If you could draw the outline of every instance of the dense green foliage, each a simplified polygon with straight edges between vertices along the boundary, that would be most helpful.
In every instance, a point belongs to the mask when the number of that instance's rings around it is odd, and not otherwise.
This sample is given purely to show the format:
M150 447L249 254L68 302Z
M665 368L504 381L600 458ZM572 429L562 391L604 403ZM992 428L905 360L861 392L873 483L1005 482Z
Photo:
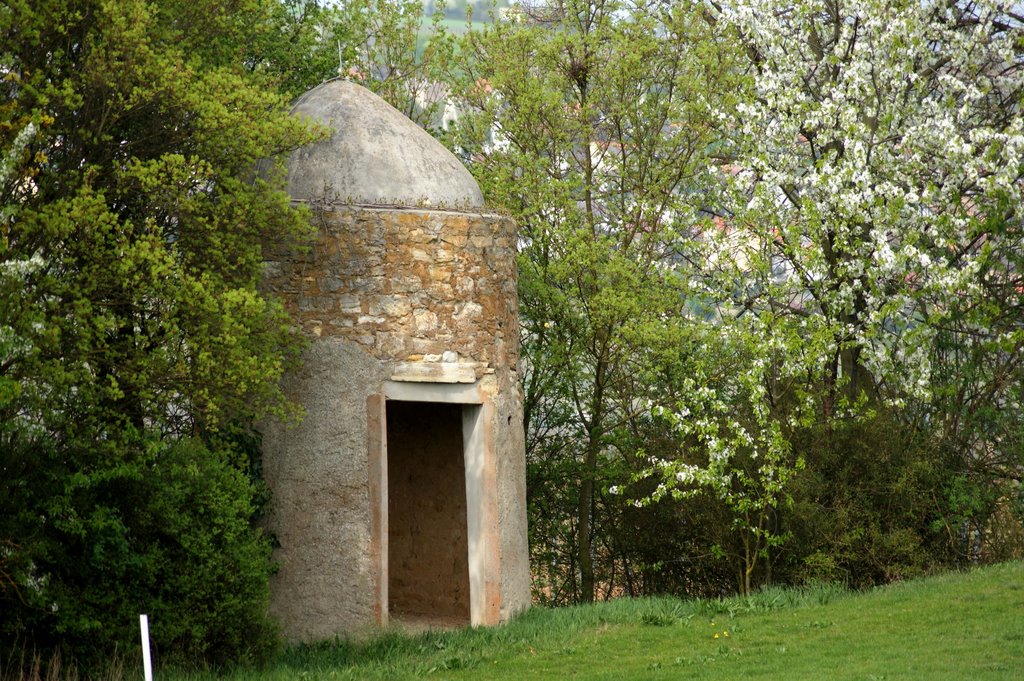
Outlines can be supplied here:
M1024 548L1020 393L1022 389L1019 220L1007 198L1019 190L1019 65L1020 24L994 4L801 3L793 13L764 2L664 3L570 0L519 3L497 24L474 27L451 51L450 38L433 25L430 41L440 49L413 54L405 39L418 3L409 1L378 22L374 49L361 51L367 84L441 135L468 162L492 204L515 215L521 231L520 283L532 563L536 598L553 605L624 593L720 594L768 583L824 579L868 585L971 562L1017 557ZM445 78L460 115L447 119L409 106L417 77ZM877 116L878 102L896 102L903 108ZM926 211L915 196L935 196ZM984 49L969 47L985 33Z
M55 0L40 3L15 0L0 8L0 646L0 656L19 649L62 652L88 667L116 649L133 649L139 612L151 613L162 659L226 661L257 655L274 641L267 615L268 540L249 527L259 498L248 428L259 414L289 412L275 382L296 352L296 340L282 311L257 293L262 244L295 240L305 233L307 222L268 177L254 178L255 163L314 138L300 122L288 119L279 86L300 90L297 53L288 50L281 23L311 31L296 12L309 3L236 0L218 2Z
M781 580L834 579L869 585L967 562L1020 555L1022 346L1020 221L1015 209L1020 188L1021 23L998 3L797 2L791 10L768 2L678 3L563 0L519 4L504 21L472 31L462 40L453 76L465 113L446 131L494 204L516 216L521 232L520 284L528 447L530 520L535 596L553 605L624 593L722 593Z
M210 452L200 442L185 440L168 444L154 441L89 475L57 460L54 452L41 459L40 449L5 451L0 464L17 484L7 486L4 527L20 531L6 565L15 582L5 589L4 656L18 658L23 648L38 654L56 645L67 665L84 671L105 667L117 651L136 651L139 613L149 614L156 658L162 663L227 663L261 658L276 645L276 630L265 615L269 600L269 543L249 524L254 512L252 482L227 460L227 452ZM42 513L50 514L52 522L40 523ZM63 518L53 510L59 503Z
M616 2L568 2L519 11L512 19L469 34L462 48L463 95L472 113L460 119L456 145L472 151L473 169L489 199L515 215L521 234L520 276L531 533L538 593L554 603L593 599L599 580L594 563L616 551L605 532L620 524L621 506L607 497L608 486L642 463L643 437L636 437L656 393L667 386L653 377L648 356L666 351L677 357L699 342L702 331L687 322L686 305L696 291L675 267L699 256L700 208L715 185L708 154L719 132L710 124L715 110L732 107L741 81L731 63L736 45L695 18L695 7L677 2L671 9L635 7Z

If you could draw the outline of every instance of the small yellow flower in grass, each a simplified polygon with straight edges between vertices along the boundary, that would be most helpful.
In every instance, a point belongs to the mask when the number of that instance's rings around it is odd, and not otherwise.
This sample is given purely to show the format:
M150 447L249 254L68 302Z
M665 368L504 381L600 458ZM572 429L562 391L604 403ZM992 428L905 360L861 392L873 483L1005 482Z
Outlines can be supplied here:
M717 633L714 634L714 639L718 639L719 638L719 634Z
M723 633L724 637L729 637L729 633L726 629Z

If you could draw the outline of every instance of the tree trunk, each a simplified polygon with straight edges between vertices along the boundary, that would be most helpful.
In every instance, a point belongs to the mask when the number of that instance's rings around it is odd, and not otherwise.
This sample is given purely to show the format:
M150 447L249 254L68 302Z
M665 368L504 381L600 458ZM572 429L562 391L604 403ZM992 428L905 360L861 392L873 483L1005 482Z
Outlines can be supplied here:
M593 561L592 526L595 481L597 476L597 460L601 444L604 414L603 392L607 362L603 357L596 364L587 444L582 470L578 511L578 559L580 570L580 601L586 603L594 602L595 582Z
M592 421L582 471L578 511L578 559L580 570L580 601L586 603L593 602L595 587L592 538L592 524L594 489L597 467L597 458L600 441L599 420L596 414Z

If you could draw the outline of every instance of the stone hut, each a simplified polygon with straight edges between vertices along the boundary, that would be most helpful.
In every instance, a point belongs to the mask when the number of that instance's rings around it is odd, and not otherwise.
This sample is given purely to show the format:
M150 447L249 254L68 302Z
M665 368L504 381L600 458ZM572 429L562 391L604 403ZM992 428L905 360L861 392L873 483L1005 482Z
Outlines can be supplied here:
M284 378L284 391L305 408L299 425L263 425L264 475L273 495L268 524L277 541L278 572L272 579L272 610L290 640L310 640L357 633L395 619L447 625L500 623L528 606L530 594L525 505L525 466L521 395L516 373L518 354L516 231L511 219L486 212L478 185L454 155L380 98L355 83L330 80L298 99L293 114L319 120L331 130L330 138L295 152L288 161L288 191L294 201L309 203L318 234L307 252L269 253L264 287L282 300L310 340L300 368Z

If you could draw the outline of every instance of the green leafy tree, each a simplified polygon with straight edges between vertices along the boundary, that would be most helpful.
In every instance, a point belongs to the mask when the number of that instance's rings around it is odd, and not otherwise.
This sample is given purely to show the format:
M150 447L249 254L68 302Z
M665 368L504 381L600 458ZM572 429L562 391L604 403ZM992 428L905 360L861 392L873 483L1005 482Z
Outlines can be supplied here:
M296 240L307 230L305 218L269 178L255 177L256 163L313 139L313 133L286 115L284 98L274 91L293 52L281 52L282 6L266 0L189 1L13 1L0 8L0 378L0 636L6 646L62 647L85 665L131 646L125 607L164 613L153 624L165 658L228 660L257 653L273 641L265 621L267 541L247 527L258 497L247 472L253 463L240 443L255 416L289 411L275 383L296 350L284 312L258 294L262 243ZM174 444L186 436L206 444Z
M353 4L348 2L342 5L326 0L278 0L267 5L266 9L252 15L252 27L244 58L246 66L288 96L296 97L321 82L339 75L343 65L353 57L360 35L360 25L352 21L352 16L342 11Z
M851 526L845 562L868 550L881 558L846 571L880 581L950 559L936 532L957 536L965 514L997 506L986 484L1019 479L1019 263L1017 206L1020 166L1018 19L998 3L884 3L867 1L789 3L732 2L673 6L641 3L557 2L517 7L504 22L472 34L464 48L464 98L480 116L463 118L452 143L470 158L489 198L516 216L522 230L521 293L532 537L539 593L553 601L590 599L624 561L613 532L627 516L621 501L638 498L650 508L711 497L706 535L736 572L736 588L748 591L804 560L824 565L820 542L793 513L832 499L836 514L863 515L866 527ZM845 457L861 456L855 434L906 444L906 453L890 451L872 475L893 480L892 495L913 510L885 516L883 496L865 495L860 507L821 481ZM925 487L946 488L949 499L928 501ZM711 225L699 211L716 213Z
M438 10L427 15L424 5L417 0L349 0L339 14L339 20L350 36L352 48L344 54L340 69L341 75L367 87L419 125L437 132L452 118L450 79L455 49L454 36L443 27L444 14Z
M709 152L715 139L715 110L729 106L736 84L729 47L699 16L699 5L571 0L515 7L505 20L470 33L462 48L462 96L472 114L461 117L453 142L469 158L488 198L517 219L522 243L520 277L532 543L538 591L555 602L593 599L613 562L598 522L607 490L637 458L620 437L632 420L643 416L658 385L643 385L634 379L645 375L642 348L656 338L686 333L685 303L692 296L685 259L697 257L694 235L704 222L700 210L710 183Z

